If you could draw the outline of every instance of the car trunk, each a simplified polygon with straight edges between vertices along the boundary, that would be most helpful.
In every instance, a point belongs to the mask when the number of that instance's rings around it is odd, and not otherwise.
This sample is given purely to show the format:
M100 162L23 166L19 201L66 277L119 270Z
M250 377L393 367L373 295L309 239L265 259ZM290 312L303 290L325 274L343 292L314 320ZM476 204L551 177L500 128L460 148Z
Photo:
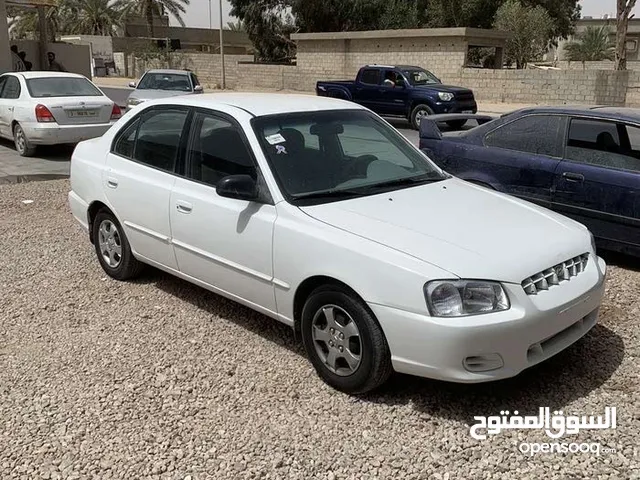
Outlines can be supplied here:
M40 99L41 103L49 109L55 118L56 122L61 125L103 124L110 121L114 103L103 97L87 96L85 97L70 97L48 98Z

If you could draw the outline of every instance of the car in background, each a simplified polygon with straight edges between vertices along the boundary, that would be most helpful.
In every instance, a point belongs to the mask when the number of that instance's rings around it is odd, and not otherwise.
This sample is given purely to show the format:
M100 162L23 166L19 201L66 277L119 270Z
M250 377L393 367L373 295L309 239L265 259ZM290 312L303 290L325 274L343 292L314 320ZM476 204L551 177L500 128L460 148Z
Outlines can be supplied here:
M6 73L0 76L0 137L13 140L18 153L23 156L33 156L38 145L72 144L103 135L121 116L121 109L87 78L79 74L44 71Z
M433 114L469 113L476 114L477 104L472 90L456 86L445 85L432 73L420 67L414 66L394 66L368 65L360 69L354 81L318 81L316 87L316 95L343 99L355 102L383 116L405 117L417 131L422 118ZM461 129L466 123L466 119L447 121L448 126L455 129Z
M105 274L120 281L134 278L149 264L249 307L294 328L319 376L335 389L359 395L381 385L395 371L463 383L485 382L514 376L560 352L584 336L597 324L606 275L606 263L596 255L589 230L578 222L460 180L442 171L392 126L377 115L353 102L300 95L224 93L149 101L124 116L105 136L79 144L71 160L69 205L74 217L86 230Z
M126 108L128 110L148 100L164 98L182 95L198 94L204 91L195 73L188 70L155 69L146 71L143 75L138 83L134 82L129 83L129 87L136 89L128 96Z
M459 178L485 186L494 190L524 199L573 218L587 226L603 248L640 257L640 110L614 107L575 107L563 106L527 108L515 111L454 136L442 136L434 122L424 122L420 134L420 148L443 169ZM539 241L549 241L542 234Z

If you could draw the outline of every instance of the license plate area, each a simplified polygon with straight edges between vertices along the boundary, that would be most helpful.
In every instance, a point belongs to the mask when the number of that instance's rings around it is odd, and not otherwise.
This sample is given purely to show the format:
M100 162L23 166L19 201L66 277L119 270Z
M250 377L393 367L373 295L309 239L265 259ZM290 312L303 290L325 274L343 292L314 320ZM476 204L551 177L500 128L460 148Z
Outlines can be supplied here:
M69 118L94 118L98 116L98 111L96 110L82 109L84 110L67 110L67 114Z

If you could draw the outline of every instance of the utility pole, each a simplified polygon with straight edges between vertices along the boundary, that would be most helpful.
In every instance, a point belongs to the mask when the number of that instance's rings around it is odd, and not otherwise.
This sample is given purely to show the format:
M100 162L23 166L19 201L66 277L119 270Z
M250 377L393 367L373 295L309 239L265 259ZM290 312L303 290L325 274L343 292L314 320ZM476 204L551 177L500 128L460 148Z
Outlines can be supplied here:
M210 29L212 29L212 0L208 0L209 12L209 19Z
M220 37L220 55L221 65L222 79L221 88L226 90L226 83L225 66L224 57L223 34L223 18L222 1L224 0L219 0L220 25L220 31L219 29Z

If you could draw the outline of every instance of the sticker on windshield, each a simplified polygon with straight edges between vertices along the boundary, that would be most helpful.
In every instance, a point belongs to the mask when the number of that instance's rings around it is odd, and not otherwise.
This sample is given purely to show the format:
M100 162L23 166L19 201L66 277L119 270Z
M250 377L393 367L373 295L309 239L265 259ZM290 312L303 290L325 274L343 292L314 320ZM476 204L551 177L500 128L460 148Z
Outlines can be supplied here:
M265 137L269 144L274 145L286 142L286 140L280 133L276 134Z

